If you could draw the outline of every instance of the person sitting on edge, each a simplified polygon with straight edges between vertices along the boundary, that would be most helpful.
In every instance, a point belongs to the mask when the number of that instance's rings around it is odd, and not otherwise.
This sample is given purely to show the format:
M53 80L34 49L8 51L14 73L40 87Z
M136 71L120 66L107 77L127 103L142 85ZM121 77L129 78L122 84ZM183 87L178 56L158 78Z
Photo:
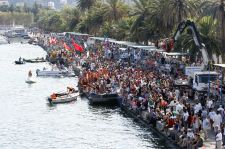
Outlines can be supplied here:
M31 69L28 73L28 77L32 77L32 74Z

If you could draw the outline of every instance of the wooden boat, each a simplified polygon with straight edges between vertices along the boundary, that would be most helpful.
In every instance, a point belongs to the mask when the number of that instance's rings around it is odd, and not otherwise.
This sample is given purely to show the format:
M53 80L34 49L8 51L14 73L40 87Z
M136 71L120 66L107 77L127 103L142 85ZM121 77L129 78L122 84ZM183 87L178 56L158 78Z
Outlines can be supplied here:
M37 58L38 59L24 59L22 60L28 63L37 63L46 62L46 60L45 59L41 59Z
M88 96L88 99L91 105L92 104L99 104L114 105L118 105L119 103L120 98L119 98L118 94L114 93L116 94L98 94L100 95L92 93Z
M15 61L15 64L22 65L20 64L25 64L25 62L23 61Z
M52 97L52 94L49 98L48 96L48 101L52 104L69 103L67 102L69 102L77 100L77 98L79 94L77 93L56 93L55 96L55 98Z

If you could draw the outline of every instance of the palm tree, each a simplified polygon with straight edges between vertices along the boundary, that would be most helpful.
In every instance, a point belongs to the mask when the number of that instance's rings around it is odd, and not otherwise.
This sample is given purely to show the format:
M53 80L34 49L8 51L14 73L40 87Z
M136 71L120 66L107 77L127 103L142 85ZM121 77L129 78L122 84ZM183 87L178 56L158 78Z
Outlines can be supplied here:
M80 21L80 11L76 8L67 6L65 7L60 11L61 17L63 19L63 23L65 27L66 30L69 31L73 31L73 30Z
M148 20L150 16L151 12L150 10L151 6L151 1L149 0L148 1L144 0L134 0L134 4L133 13L132 11L131 16L133 16L135 18L131 28L131 33L133 37L133 39L137 42L139 42L141 39L141 37L144 37L142 33L147 33L145 32L147 28L146 26L147 22L146 20ZM148 41L148 39L146 38L144 38L146 44Z
M96 3L96 5L90 9L89 9L88 13L83 16L81 20L82 20L77 26L77 30L82 31L80 32L85 32L89 34L92 34L97 35L101 27L104 22L104 11L105 13L104 8L105 8L103 4L101 3Z
M110 22L114 21L116 22L126 15L128 14L128 6L124 4L121 0L105 0L107 1L103 4L105 4L105 9L104 7L105 12L104 17L105 15L105 20L109 21Z
M96 2L96 0L79 0L78 3L78 8L82 11L84 11L91 8Z
M214 19L218 20L218 29L220 29L216 32L218 32L218 37L220 41L222 51L223 50L225 50L225 7L224 0L209 0L205 1L202 5L203 9L204 8L210 12L210 15L213 16Z

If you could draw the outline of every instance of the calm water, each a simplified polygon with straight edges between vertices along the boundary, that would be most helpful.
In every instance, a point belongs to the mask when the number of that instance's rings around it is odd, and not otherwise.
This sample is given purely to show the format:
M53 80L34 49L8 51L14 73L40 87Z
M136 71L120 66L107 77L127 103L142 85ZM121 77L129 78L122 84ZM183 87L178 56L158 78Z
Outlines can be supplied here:
M36 78L37 83L32 85L25 84L25 80L30 69L34 73L37 68L41 69L49 64L45 63L35 64L16 65L12 62L20 57L24 58L44 57L45 53L40 47L26 44L19 44L0 45L0 70L1 74L0 81L0 102L0 149L84 149L134 149L157 148L166 148L165 143L143 127L134 122L132 118L128 118L117 108L113 109L94 107L89 106L87 100L79 98L77 102L49 107L45 98L54 91L63 91L69 84L74 86L78 83L76 78Z

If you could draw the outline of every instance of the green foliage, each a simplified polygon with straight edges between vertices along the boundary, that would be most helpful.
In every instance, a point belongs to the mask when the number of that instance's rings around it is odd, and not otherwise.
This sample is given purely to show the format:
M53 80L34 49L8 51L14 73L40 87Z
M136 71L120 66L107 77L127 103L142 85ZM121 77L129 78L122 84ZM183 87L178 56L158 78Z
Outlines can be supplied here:
M179 23L184 20L189 19L193 20L197 25L203 42L206 46L210 55L213 53L224 53L219 49L223 49L222 42L225 48L225 14L223 0L147 0L133 0L133 5L128 5L120 0L78 0L78 7L73 7L69 6L65 7L59 11L44 9L35 5L32 7L31 11L34 15L38 26L44 30L57 32L64 31L73 31L86 33L97 36L106 36L111 38L115 38L119 40L128 40L146 44L150 41L160 40L159 39L172 37L175 30ZM189 51L194 55L196 55L198 50L193 41L192 35L187 30L176 43L175 46L177 50Z
M30 13L13 13L3 12L1 13L0 14L0 24L5 25L12 25L13 23L16 24L27 26L28 26L33 23L33 15Z

